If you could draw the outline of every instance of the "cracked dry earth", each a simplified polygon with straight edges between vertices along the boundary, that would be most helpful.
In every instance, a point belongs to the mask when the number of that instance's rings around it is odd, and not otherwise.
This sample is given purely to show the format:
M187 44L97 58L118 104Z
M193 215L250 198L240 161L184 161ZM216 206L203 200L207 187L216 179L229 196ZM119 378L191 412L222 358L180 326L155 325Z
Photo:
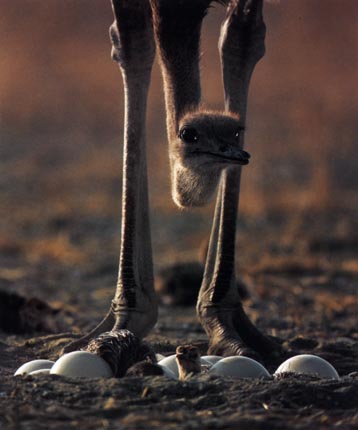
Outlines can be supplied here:
M353 429L358 428L358 372L357 289L358 265L356 257L358 248L356 214L346 212L329 219L325 213L317 213L314 217L303 214L300 222L274 217L253 225L243 223L240 232L240 249L244 249L237 267L250 293L244 304L250 316L263 330L279 338L290 354L309 353L320 355L332 364L341 376L341 380L321 380L312 376L288 376L273 380L233 380L203 374L184 382L169 380L164 377L125 377L121 379L71 379L48 375L13 377L14 371L23 363L35 358L56 358L75 332L86 331L104 312L111 295L110 284L116 273L104 260L78 262L79 273L55 260L41 258L30 264L23 259L23 253L8 242L1 243L6 265L2 272L2 291L35 296L48 303L48 307L37 305L37 322L23 320L21 327L2 327L0 347L1 384L0 391L0 429L7 429L172 429ZM159 322L148 339L156 351L165 355L173 354L178 344L192 342L205 354L207 345L205 334L196 320L194 306L184 307L175 306L169 307L161 306ZM266 366L272 372L280 365L279 361ZM59 285L66 285L66 291L58 292ZM26 246L17 241L16 247Z

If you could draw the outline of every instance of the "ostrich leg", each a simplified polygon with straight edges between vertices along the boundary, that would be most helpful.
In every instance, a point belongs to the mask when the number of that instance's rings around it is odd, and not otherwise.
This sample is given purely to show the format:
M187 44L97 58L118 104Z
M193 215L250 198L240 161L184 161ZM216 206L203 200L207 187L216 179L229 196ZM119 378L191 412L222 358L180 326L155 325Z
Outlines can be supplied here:
M261 333L251 322L245 313L238 293L235 281L235 239L237 208L239 197L241 169L228 168L222 174L221 182L217 200L212 231L203 281L198 300L197 311L199 318L209 337L209 353L227 355L247 355L256 358L267 358L280 352L280 346L275 342ZM233 0L228 6L226 19L222 26L219 47L222 64L225 99L225 111L238 113L243 127L245 125L247 101L250 79L256 64L264 54L265 25L262 16L262 0L249 0L241 1ZM244 133L240 133L238 145L242 148L244 144Z
M81 347L93 337L105 331L126 328L142 339L149 332L157 320L157 303L153 285L153 274L148 202L146 152L145 151L145 129L147 96L155 50L151 10L148 1L138 0L112 0L113 9L115 20L110 29L112 45L112 57L119 65L123 78L125 94L124 155L123 176L122 221L120 261L117 289L109 311L101 323L87 335L67 346L64 351L70 351Z

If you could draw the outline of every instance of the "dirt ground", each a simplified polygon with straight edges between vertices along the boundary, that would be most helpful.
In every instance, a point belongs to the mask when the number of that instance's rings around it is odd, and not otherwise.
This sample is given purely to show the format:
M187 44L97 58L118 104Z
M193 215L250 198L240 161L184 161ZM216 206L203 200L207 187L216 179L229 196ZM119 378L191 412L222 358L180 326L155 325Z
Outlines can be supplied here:
M0 393L1 429L101 429L153 429L160 428L193 429L357 429L358 377L357 285L358 267L355 259L358 247L356 214L349 212L334 213L318 212L314 214L301 214L299 219L276 216L249 222L244 217L241 228L238 255L242 249L238 269L250 292L245 306L251 318L266 332L281 339L289 354L308 352L319 355L334 365L341 377L340 381L322 380L309 376L288 377L277 380L237 380L201 375L183 383L160 377L79 380L48 376L13 377L14 372L22 363L35 358L56 358L74 331L85 331L105 312L112 290L107 284L115 275L115 267L102 262L86 261L78 262L76 272L54 258L41 258L31 265L24 260L25 244L2 240L2 249L7 266L1 271L3 291L34 296L49 303L49 309L35 303L37 323L24 317L18 331L27 330L33 332L15 334L3 331L0 346L1 386ZM166 355L173 353L177 345L186 342L196 343L204 354L207 345L205 334L196 319L194 307L162 307L158 323L148 339L157 351ZM279 363L268 363L268 369L273 372ZM88 240L94 240L88 231ZM34 333L34 327L43 331Z

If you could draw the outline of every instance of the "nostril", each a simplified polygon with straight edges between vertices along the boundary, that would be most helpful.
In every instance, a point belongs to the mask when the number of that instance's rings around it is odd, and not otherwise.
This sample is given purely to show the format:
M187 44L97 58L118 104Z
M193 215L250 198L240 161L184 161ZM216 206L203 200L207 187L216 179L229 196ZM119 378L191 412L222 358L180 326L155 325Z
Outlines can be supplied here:
M248 152L244 151L242 151L243 155L245 158L250 159L251 157L251 156Z

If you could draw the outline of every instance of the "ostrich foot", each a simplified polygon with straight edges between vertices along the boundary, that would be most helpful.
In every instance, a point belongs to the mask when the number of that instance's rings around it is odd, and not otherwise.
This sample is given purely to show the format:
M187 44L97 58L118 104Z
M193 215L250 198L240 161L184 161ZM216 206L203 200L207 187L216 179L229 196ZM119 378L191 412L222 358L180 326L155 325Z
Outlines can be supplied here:
M149 300L145 300L145 297L141 297L143 306L141 309L137 308L129 308L126 306L119 305L113 300L110 309L102 321L92 330L87 334L80 338L70 343L64 347L63 352L66 353L83 348L93 339L105 332L113 331L114 332L124 329L130 330L136 336L141 339L147 335L156 323L157 319L157 308L156 304ZM139 300L139 295L136 296Z
M284 355L284 351L280 344L273 338L266 336L257 329L249 319L245 313L240 303L235 306L204 306L200 305L198 308L198 313L200 321L209 337L209 344L208 353L218 355L227 356L240 355L249 357L263 363L276 359Z
M80 349L87 345L89 341L104 332L110 331L114 327L115 323L115 317L113 312L111 308L102 321L93 329L87 334L78 339L73 341L64 347L62 353L68 353Z

